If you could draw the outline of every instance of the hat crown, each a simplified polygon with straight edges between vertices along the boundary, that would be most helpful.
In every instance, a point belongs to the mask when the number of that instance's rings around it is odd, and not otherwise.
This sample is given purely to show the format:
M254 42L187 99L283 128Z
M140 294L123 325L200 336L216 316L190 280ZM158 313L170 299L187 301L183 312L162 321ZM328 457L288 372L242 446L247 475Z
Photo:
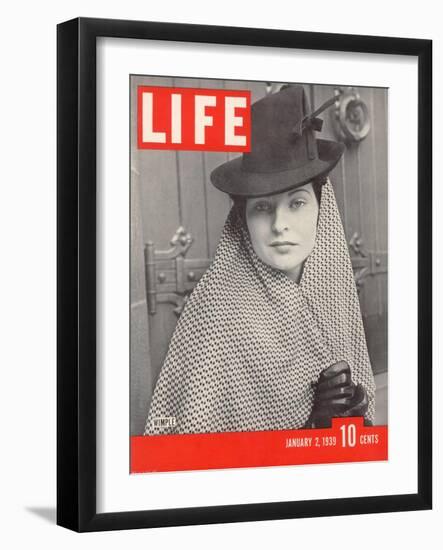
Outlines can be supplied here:
M313 129L309 127L303 129L303 121L310 113L309 102L304 87L299 85L284 86L279 92L270 95L258 101L251 106L251 152L243 154L242 167L245 171L262 173L295 169L301 167L312 160L318 158L318 152Z
M321 131L322 121L316 116L335 102L335 97L330 99L311 113L307 96L304 87L300 85L285 85L277 93L269 95L251 105L251 151L221 164L211 172L211 180L215 187L234 196L255 197L276 194L303 185L330 172L339 161L344 151L344 145L340 142L315 138L314 131Z

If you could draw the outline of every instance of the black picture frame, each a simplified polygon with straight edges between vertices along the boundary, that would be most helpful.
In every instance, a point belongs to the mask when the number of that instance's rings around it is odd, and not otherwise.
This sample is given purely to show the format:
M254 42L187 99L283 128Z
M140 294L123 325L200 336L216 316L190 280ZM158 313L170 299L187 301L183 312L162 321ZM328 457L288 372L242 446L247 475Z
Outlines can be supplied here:
M431 509L432 505L432 211L432 44L431 40L367 36L152 22L78 18L58 25L57 94L57 182L57 256L57 317L57 524L78 531L91 531L294 518ZM96 351L96 253L96 41L97 37L107 37L273 47L344 52L391 54L414 56L418 59L418 271L418 450L417 493L386 496L299 501L108 513L96 513Z

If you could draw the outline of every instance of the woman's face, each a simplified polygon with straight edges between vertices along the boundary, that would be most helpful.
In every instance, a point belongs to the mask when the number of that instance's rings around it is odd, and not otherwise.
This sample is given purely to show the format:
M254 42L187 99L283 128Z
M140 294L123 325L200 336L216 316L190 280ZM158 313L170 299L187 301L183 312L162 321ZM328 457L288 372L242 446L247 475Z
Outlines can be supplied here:
M290 278L299 282L304 261L311 253L314 248L319 207L315 193L310 183L290 191L260 198L248 198L246 202L246 220L253 248L259 258L264 262L274 268L284 272Z

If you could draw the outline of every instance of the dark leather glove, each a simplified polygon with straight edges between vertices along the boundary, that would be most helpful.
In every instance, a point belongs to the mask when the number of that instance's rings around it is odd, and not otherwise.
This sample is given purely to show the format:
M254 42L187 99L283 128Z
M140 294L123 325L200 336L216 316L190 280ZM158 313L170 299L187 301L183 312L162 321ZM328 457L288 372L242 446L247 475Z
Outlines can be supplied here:
M331 418L337 417L364 416L368 408L368 398L365 388L360 384L357 385L352 382L350 366L345 362L341 361L323 370L320 374L318 381L313 384L315 390L313 406L310 416L305 426L309 428L325 428L331 426Z

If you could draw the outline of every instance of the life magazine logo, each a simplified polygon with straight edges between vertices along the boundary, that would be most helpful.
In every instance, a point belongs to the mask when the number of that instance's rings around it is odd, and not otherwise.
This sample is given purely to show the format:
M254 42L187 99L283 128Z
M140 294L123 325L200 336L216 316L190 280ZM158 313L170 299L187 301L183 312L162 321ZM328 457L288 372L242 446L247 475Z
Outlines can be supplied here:
M250 114L251 92L247 90L236 90L139 86L137 103L138 149L195 150L218 152L250 152Z

